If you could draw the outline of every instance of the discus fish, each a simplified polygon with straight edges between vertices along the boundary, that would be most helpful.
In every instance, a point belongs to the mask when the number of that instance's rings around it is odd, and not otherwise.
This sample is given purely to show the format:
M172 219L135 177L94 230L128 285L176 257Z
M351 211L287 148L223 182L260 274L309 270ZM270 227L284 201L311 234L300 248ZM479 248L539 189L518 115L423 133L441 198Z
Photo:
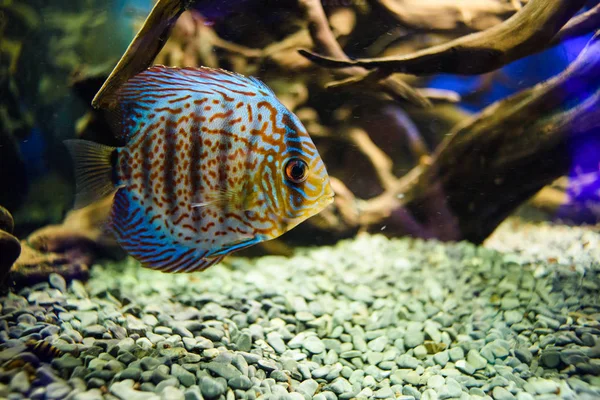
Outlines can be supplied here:
M154 66L131 78L116 94L118 136L127 141L124 147L115 148L77 139L64 141L74 158L77 186L76 208L115 192L109 223L120 245L146 267L167 272L189 272L207 269L230 253L279 236L322 210L333 201L333 193L325 166L306 130L297 117L280 103L270 89L257 79L222 70L206 68L173 68Z

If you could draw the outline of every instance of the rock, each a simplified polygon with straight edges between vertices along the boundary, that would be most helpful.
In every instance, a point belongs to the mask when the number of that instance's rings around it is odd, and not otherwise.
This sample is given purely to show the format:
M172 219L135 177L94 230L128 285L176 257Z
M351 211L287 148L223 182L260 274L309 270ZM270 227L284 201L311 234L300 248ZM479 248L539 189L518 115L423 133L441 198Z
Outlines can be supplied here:
M175 387L168 386L163 389L160 393L160 399L163 400L185 400L185 397L183 391Z
M407 348L413 348L423 344L424 342L424 334L420 330L415 329L407 331L404 337L404 343Z
M175 377L183 386L188 387L193 386L196 382L196 376L179 365L174 363L171 367L171 375Z
M435 363L443 367L449 362L449 354L447 350L445 350L434 354L433 359Z
M422 400L436 400L439 398L437 392L432 389L426 389L422 394L420 398ZM412 397L413 399L415 398L413 397Z
M66 282L63 276L59 274L55 273L51 273L49 276L49 280L50 286L55 288L62 292L62 293L66 293L67 291L67 287Z
M221 383L214 379L209 377L204 377L201 381L199 386L202 394L206 399L214 399L225 393L226 389Z
M441 386L445 384L445 379L440 375L433 375L427 379L427 387L434 389L440 388ZM437 393L436 396L437 398Z
M300 383L297 388L298 392L299 392L308 396L313 397L319 385L316 381L312 379L308 379Z
M455 367L460 371L468 375L472 375L475 373L476 369L474 366L464 360L459 360L455 363Z
M267 343L269 343L278 354L281 354L287 350L287 348L281 336L278 332L274 331L267 334Z
M548 350L544 350L541 355L540 358L540 364L547 368L557 368L559 365L561 360L560 359L560 354L559 352L555 350L550 349Z
M207 369L215 374L224 378L227 380L240 376L241 372L236 368L233 365L221 362L212 361L205 365Z
M229 380L228 381L229 386L234 389L245 390L249 390L252 386L252 381L247 377L243 375L239 375L239 376L234 377Z
M487 360L478 353L476 349L470 349L467 355L467 359L468 363L476 370L479 370L484 369L487 365Z
M515 399L514 395L512 395L509 391L504 388L500 386L494 387L494 388L492 392L493 398L496 400L511 400Z
M60 382L52 383L46 387L46 399L51 400L57 400L66 398L71 391L71 387L64 383Z
M526 348L516 348L514 351L516 357L522 362L528 365L530 365L533 358L533 357L530 350Z
M454 362L458 361L459 360L464 359L464 352L462 348L460 347L452 347L448 352L450 360Z
M518 307L519 307L520 303L518 298L510 297L502 297L500 308L503 310L512 310Z
M375 352L382 352L385 348L388 342L388 338L385 336L381 336L377 338L372 340L368 343L369 350L370 349Z
M309 336L304 340L302 344L305 349L310 352L314 354L319 354L325 351L325 346L321 340L316 336Z
M336 378L329 386L330 390L339 395L341 394L348 393L352 391L352 386L345 378L339 377L341 378Z
M21 371L14 375L10 381L10 387L11 391L17 392L25 394L30 390L30 384L29 379L25 371Z
M21 253L21 245L17 238L16 238L6 231L0 230L0 283L4 281L5 278L8 274L10 269Z
M134 390L133 387L134 382L131 380L125 380L120 382L116 382L111 385L109 389L111 394L118 398L122 400L160 400L160 397L154 393Z
M399 368L415 369L420 365L419 360L407 354L401 354L396 361L396 362Z

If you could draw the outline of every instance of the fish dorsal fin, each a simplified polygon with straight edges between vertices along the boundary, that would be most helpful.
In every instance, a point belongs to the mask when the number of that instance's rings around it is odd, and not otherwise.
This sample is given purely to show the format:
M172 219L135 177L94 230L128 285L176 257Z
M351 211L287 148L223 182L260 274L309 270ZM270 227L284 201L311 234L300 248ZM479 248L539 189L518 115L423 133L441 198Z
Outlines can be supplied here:
M256 78L243 75L221 69L214 69L205 67L195 68L181 68L156 65L136 75L123 84L115 94L115 105L109 112L115 121L111 125L116 127L115 135L118 139L126 142L134 135L142 130L141 127L168 110L170 114L177 114L176 109L181 112L195 102L201 102L207 99L218 100L224 100L229 102L238 101L242 98L261 96L270 98L270 101L276 101L276 97L270 88Z
M119 190L115 195L111 215L111 224L116 235L118 243L131 255L141 262L144 267L165 272L177 273L202 271L222 260L225 255L206 258L206 252L200 251L193 247L175 241L171 238L162 236L156 231L156 227L149 222L149 216L145 211L135 200L131 198L127 190Z
M225 94L229 97L236 97L240 95L247 95L248 93L275 96L270 88L258 79L253 77L247 77L243 75L221 69L215 69L206 67L190 68L167 67L160 65L151 67L135 76L122 85L116 95L117 102L140 104L151 107L159 103L166 103L187 94L203 98L207 95L221 95Z

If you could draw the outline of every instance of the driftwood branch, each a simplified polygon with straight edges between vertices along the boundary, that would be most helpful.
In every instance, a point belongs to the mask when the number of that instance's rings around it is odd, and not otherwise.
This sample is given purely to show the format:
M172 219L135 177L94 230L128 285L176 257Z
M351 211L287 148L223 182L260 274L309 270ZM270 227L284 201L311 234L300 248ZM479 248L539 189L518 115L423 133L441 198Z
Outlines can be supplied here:
M385 8L390 14L404 26L413 30L424 31L456 31L463 32L484 30L496 25L521 8L521 2L508 3L496 0L466 0L461 1L451 0L431 0L427 1L417 0L375 0L378 4Z
M92 101L93 107L112 107L114 100L113 95L120 86L130 78L149 67L166 42L177 19L185 10L184 0L159 0L155 5L139 31L118 63Z
M406 233L421 237L434 237L447 240L467 240L480 243L517 207L559 177L567 173L573 161L571 155L564 150L570 143L600 133L600 30L580 55L563 73L549 80L490 106L474 117L457 125L439 147L430 161L416 167L377 197L366 200L357 199L337 182L336 187L343 195L335 203L346 225L352 228L377 230L384 226L389 234Z
M331 57L349 60L339 44L329 26L329 23L322 6L320 0L300 0L299 2L303 9L309 26L309 31L315 46L318 50ZM385 77L382 79L377 79L373 81L374 85L393 98L407 101L418 106L425 107L430 106L431 102L424 96L404 82L395 77ZM368 71L361 67L352 67L340 70L339 74L350 79L360 79L366 75Z
M574 160L569 152L565 151L569 144L591 135L599 135L600 121L600 30L594 37L572 65L556 77L487 108L475 118L455 128L450 136L438 149L431 164L405 193L405 206L414 215L423 216L423 207L433 198L441 195L459 224L460 238L480 243L519 205L560 176L567 173Z
M344 59L323 57L301 49L302 54L319 65L331 68L343 68L359 66L372 69L377 67L384 71L379 74L390 74L396 72L418 75L427 75L439 73L446 73L470 75L490 72L509 63L544 49L550 44L553 38L575 13L583 7L585 0L532 0L511 18L502 23L484 31L471 34L452 41L407 55L349 61Z

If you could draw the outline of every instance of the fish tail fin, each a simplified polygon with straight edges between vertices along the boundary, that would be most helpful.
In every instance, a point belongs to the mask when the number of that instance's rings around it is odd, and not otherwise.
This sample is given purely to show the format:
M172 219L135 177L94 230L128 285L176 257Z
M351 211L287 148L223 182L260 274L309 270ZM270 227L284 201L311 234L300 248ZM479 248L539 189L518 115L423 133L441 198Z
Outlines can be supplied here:
M117 148L79 139L64 140L64 143L73 158L75 170L76 187L75 208L81 208L106 196L114 192L117 188L113 179L113 173L117 157Z

